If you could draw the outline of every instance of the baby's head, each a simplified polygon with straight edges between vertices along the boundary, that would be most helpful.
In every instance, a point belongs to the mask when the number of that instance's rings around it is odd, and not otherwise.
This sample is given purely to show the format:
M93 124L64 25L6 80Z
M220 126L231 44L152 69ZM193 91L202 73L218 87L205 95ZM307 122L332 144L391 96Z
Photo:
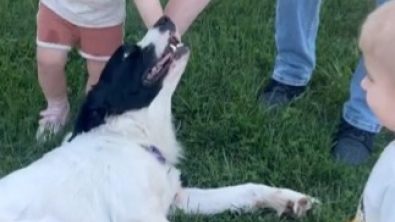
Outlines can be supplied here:
M366 98L368 104L377 117L384 126L392 131L395 131L395 1L390 1L382 5L369 15L363 25L359 41L359 46L363 54L367 75L362 81L362 87L367 93Z

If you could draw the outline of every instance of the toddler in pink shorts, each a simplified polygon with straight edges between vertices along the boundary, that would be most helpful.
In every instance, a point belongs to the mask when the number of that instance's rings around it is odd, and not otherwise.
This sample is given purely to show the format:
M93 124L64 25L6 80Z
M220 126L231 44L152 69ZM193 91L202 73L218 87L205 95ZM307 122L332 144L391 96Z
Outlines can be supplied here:
M66 123L70 109L67 94L67 87L65 75L65 67L69 52L73 47L77 47L81 56L86 60L86 64L89 76L86 85L86 91L97 82L106 62L117 47L121 45L123 40L123 25L125 17L125 0L83 0L79 1L75 0L41 0L39 4L39 9L37 15L37 57L39 82L47 102L47 108L40 113L41 117L36 135L37 140L45 140L48 133L57 133Z
M40 0L37 16L37 47L38 79L47 103L47 108L39 113L41 117L36 135L37 141L45 141L51 135L58 133L64 126L68 118L70 108L67 93L67 86L65 74L65 68L69 51L73 48L77 48L80 54L86 61L86 65L89 76L85 87L86 93L97 82L106 63L112 54L123 43L124 25L126 14L126 0ZM211 0L170 0L164 13L159 0L133 0L146 26L150 27L161 17L165 14L169 16L176 25L179 36L183 34L197 16Z

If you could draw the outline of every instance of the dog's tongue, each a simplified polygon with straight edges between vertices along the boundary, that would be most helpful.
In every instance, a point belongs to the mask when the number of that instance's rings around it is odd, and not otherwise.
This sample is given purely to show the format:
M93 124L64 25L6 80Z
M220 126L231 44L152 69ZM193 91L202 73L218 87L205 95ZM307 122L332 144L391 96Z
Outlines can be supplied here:
M154 75L158 73L163 67L166 62L171 59L172 59L171 57L175 56L178 54L179 48L180 48L184 45L177 40L173 40L175 41L170 41L170 46L169 44L170 50L170 51L166 53L152 69L150 75ZM175 43L177 44L174 44Z
M185 48L181 42L179 42L177 38L171 38L170 40L169 51L166 52L166 53L150 71L147 76L146 79L149 81L153 79L155 79L156 75L158 75L168 61L174 58L176 58L176 59L182 55L185 50L182 49Z
M172 53L168 53L164 55L163 58L160 59L156 66L163 66L165 62L166 63L170 58L171 60Z

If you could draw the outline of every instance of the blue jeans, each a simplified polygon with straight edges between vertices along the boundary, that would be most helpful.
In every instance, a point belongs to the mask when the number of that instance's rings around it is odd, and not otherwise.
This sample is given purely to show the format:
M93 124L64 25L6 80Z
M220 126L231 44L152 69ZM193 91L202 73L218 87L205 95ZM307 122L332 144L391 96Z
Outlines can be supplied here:
M277 52L273 74L273 79L282 83L295 86L303 86L307 84L311 78L316 63L315 48L317 34L319 23L319 16L322 0L277 0L276 13L276 28L275 37ZM361 57L352 79L350 87L350 96L348 101L343 105L343 118L350 124L360 129L367 131L376 133L380 131L381 126L377 119L368 106L365 99L365 91L361 88L360 84L366 73L364 66L363 60ZM376 4L379 5L390 0L376 0Z

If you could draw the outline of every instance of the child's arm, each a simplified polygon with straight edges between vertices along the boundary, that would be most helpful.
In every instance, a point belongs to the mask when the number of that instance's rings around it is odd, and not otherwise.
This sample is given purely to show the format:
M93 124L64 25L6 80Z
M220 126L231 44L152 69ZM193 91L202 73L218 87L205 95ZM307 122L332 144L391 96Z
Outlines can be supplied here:
M165 14L169 16L176 25L178 30L179 35L181 36L185 33L196 18L210 2L212 0L170 0L166 6L165 10Z
M163 16L163 10L161 4L159 0L134 0L134 2L139 13L146 27L149 28L153 26L159 18ZM188 1L190 0L185 0Z
M177 28L178 33L181 37L185 33L196 18L208 4L212 0L170 0L167 5L165 10L165 14L169 16L175 24ZM148 28L152 27L155 23L164 13L161 5L159 0L134 0L134 2L146 27Z

